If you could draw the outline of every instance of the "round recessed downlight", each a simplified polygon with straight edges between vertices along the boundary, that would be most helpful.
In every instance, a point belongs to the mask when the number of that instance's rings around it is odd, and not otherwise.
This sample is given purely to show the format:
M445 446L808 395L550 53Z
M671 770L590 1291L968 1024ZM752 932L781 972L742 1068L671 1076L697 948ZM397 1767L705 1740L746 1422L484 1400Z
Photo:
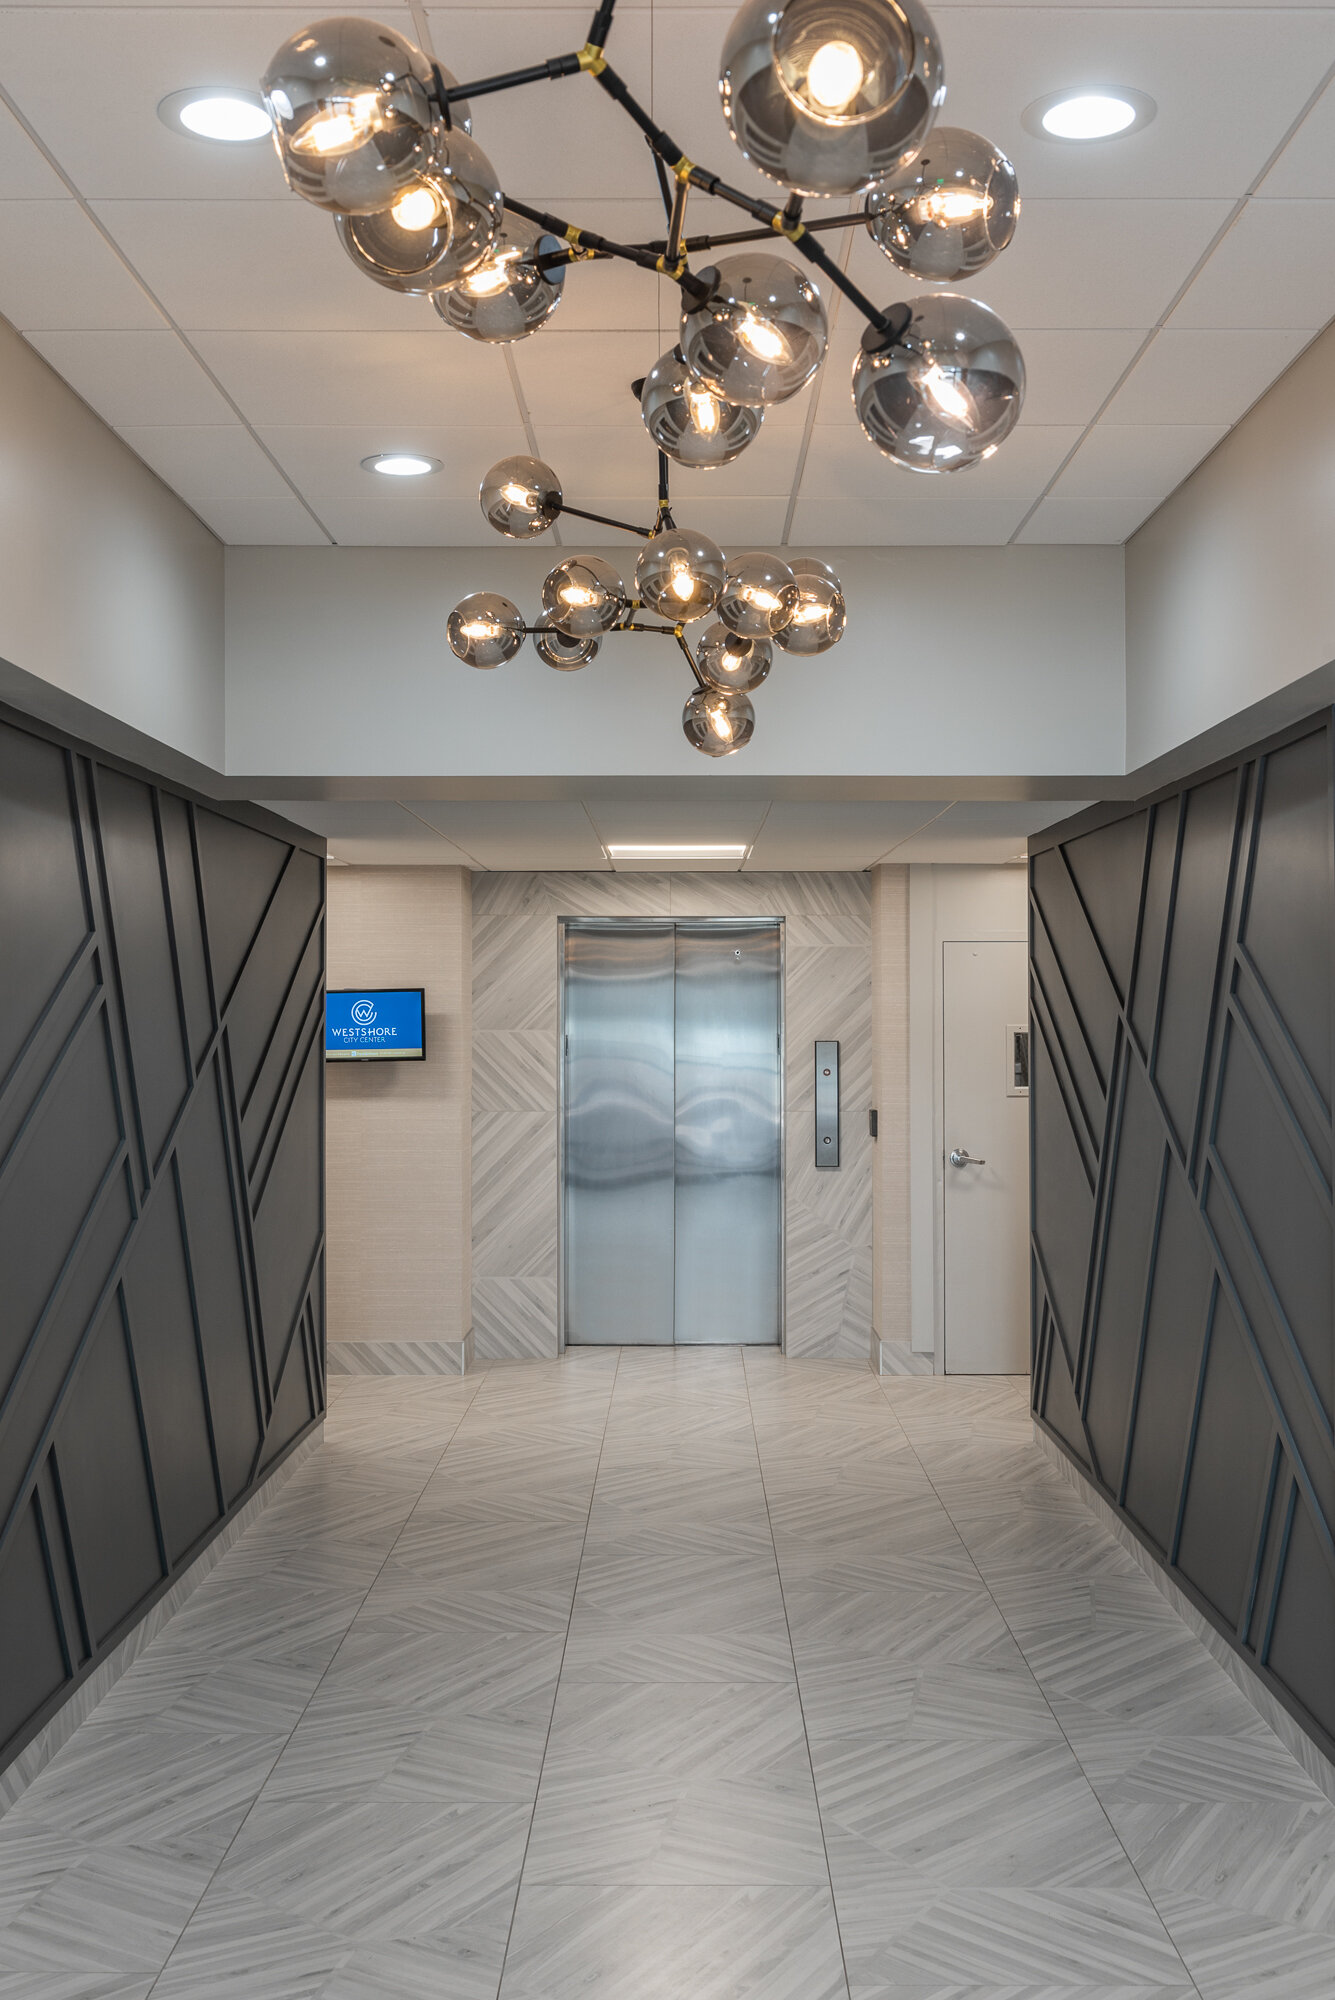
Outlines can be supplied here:
M386 453L369 456L361 461L362 469L381 475L394 478L413 478L435 473L442 469L440 461L422 455L407 453Z
M158 116L169 128L205 140L233 144L254 142L267 138L271 132L271 121L260 97L255 93L226 86L203 86L172 93L159 104Z
M1027 130L1038 137L1081 143L1128 135L1150 123L1156 112L1155 102L1145 92L1121 87L1070 89L1049 94L1028 107L1021 120Z

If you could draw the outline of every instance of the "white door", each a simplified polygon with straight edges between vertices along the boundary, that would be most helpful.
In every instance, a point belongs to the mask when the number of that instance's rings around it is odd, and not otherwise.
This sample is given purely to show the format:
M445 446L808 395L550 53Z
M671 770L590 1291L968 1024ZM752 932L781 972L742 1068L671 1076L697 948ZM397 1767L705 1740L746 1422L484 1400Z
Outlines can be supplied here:
M1025 1374L1030 1367L1028 1205L1028 1010L1026 946L1018 941L945 942L943 970L944 1014L944 1353L947 1374Z

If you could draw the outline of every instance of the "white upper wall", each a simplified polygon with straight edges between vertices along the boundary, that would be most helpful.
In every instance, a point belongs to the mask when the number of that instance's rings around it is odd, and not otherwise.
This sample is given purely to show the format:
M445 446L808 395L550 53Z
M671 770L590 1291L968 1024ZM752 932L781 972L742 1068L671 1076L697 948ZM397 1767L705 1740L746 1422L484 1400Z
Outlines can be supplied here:
M1330 329L1308 349L1207 460L1127 545L1127 767L1133 770L1335 661L1335 329Z
M77 397L12 329L0 321L0 658L197 761L221 768L224 754L223 550L212 534Z
M517 660L493 672L471 671L449 653L445 618L459 597L480 589L500 590L534 617L554 549L229 549L227 553L227 769L246 775L598 775L701 776L708 765L682 737L679 715L693 681L670 639L625 637L608 643L594 665L575 673L553 673L527 647ZM753 743L722 769L749 775L1012 775L1120 774L1124 767L1123 586L1120 548L924 548L812 550L834 564L846 588L850 622L838 650L807 663L777 651L771 679L755 697L758 720ZM628 549L607 552L627 575Z

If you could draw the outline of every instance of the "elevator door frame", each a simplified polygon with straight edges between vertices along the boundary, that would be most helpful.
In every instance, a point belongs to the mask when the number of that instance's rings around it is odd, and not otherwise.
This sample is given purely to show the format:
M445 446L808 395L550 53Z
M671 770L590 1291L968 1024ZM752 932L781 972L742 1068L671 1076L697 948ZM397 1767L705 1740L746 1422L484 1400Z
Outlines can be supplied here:
M779 1351L786 1354L786 1177L787 1155L786 1099L786 925L783 916L758 915L751 918L700 917L675 913L670 916L612 917L559 917L557 927L558 1035L557 1043L558 1071L557 1136L558 1145L557 1288L557 1352L566 1350L566 977L566 933L570 930L652 932L666 925L708 929L720 933L777 928L779 960L778 1020L779 1144L779 1242L778 1251Z

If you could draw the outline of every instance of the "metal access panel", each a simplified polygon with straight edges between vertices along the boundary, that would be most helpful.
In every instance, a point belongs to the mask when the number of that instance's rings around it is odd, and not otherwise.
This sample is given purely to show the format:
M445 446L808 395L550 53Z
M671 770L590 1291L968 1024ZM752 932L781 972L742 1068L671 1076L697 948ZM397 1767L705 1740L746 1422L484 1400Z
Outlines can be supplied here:
M839 1044L835 1041L816 1041L815 1046L815 1106L814 1165L822 1169L838 1169L840 1162Z
M562 1235L564 1333L571 1344L778 1344L782 1320L782 1018L781 925L767 921L570 920L563 926Z

